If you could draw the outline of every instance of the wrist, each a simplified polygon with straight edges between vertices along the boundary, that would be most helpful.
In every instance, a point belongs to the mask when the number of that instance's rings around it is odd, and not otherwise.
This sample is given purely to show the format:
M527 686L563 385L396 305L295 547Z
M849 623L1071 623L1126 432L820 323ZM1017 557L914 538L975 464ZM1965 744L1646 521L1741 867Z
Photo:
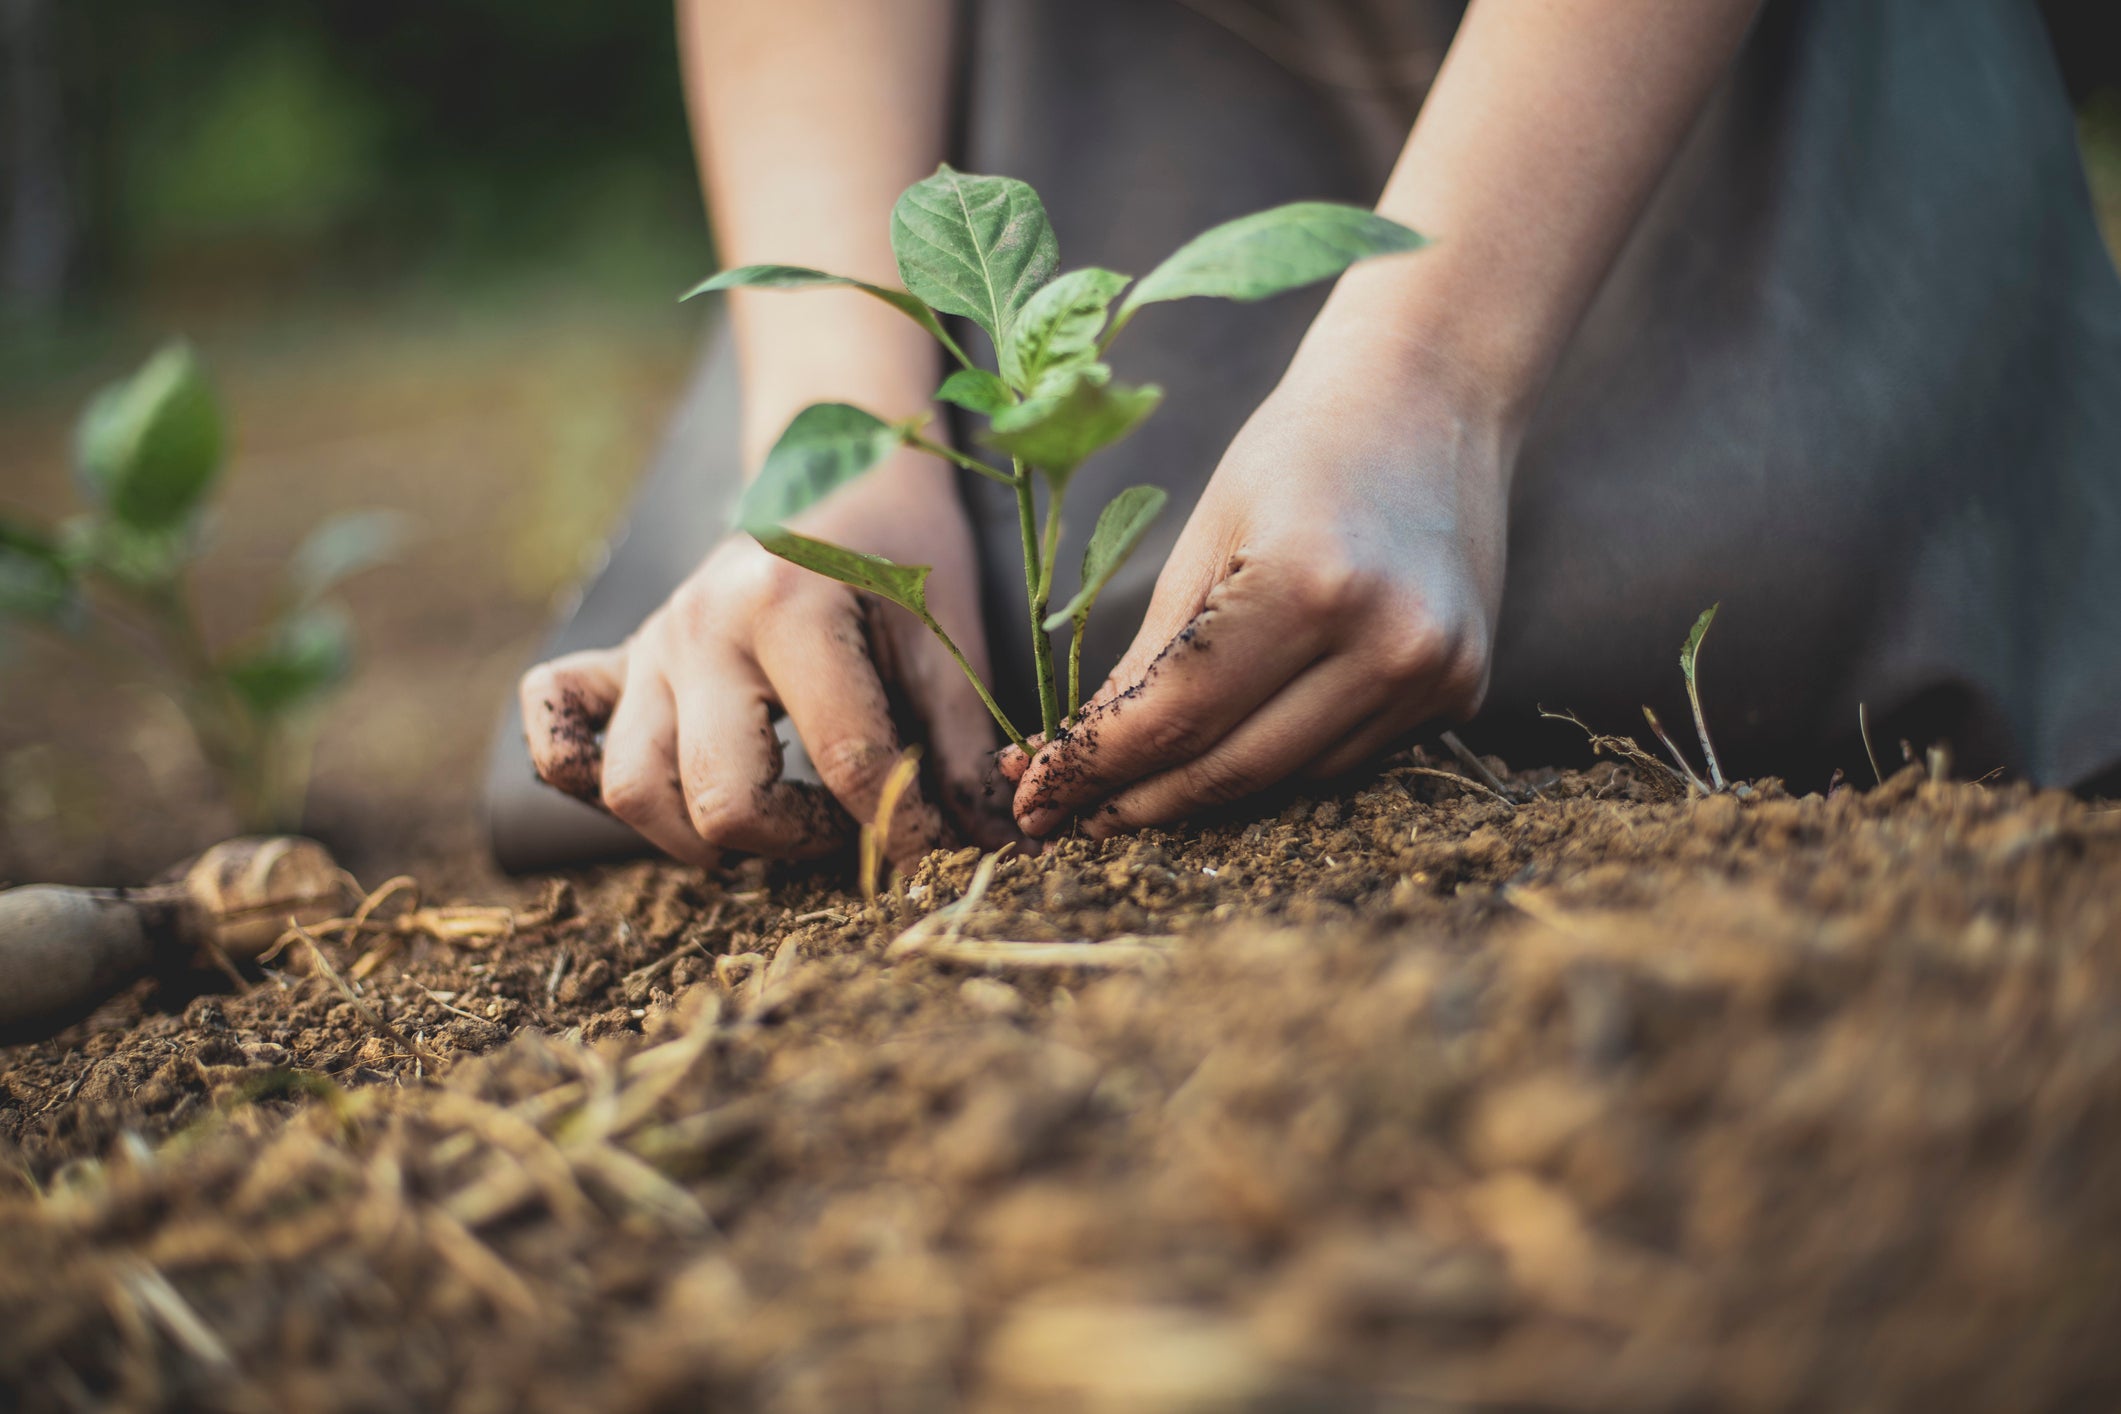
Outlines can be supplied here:
M1520 443L1555 357L1551 341L1536 331L1513 324L1506 309L1496 311L1452 280L1450 270L1417 268L1433 254L1426 251L1403 260L1356 268L1343 277L1307 334L1297 359L1328 362L1346 376L1357 371L1367 387L1411 393L1418 404L1492 431L1510 449Z

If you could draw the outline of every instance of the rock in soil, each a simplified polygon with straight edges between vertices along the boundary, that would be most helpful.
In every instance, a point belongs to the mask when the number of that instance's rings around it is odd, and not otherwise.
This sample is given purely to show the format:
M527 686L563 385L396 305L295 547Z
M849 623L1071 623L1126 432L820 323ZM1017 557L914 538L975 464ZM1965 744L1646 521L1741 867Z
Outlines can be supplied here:
M187 1007L142 988L54 1042L6 1053L0 1108L9 1190L0 1200L0 1381L15 1408L1175 1410L1274 1409L2023 1410L2121 1408L2121 814L2057 794L1896 778L1877 790L1792 798L1772 781L1704 802L1662 800L1622 767L1551 776L1517 805L1417 772L1258 817L1003 860L980 899L889 945L972 888L978 855L938 853L872 906L837 873L640 866L599 875L486 951L417 941L368 974L357 1007L323 977L285 973Z

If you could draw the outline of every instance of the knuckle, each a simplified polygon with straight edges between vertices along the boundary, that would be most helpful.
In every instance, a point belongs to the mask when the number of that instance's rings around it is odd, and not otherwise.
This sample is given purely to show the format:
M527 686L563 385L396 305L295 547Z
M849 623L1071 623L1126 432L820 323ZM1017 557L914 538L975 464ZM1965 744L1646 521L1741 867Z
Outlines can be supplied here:
M1191 711L1164 711L1148 720L1141 729L1141 751L1146 758L1158 761L1192 757L1197 755L1209 745L1205 726Z
M695 831L704 841L718 848L736 848L745 836L753 815L747 793L724 781L711 781L689 792L686 801L688 816Z
M899 753L888 744L861 737L839 737L826 740L809 754L823 782L843 801L867 801L877 796Z
M606 770L602 784L601 798L606 808L615 816L629 823L635 823L645 818L652 812L656 797L656 786L647 775L636 772Z
M1448 670L1455 653L1454 638L1424 614L1400 618L1380 635L1378 668L1387 679L1398 685L1439 678Z
M1307 555L1291 573L1287 591L1301 611L1323 617L1338 617L1359 609L1370 601L1377 588L1378 574L1358 565L1342 553L1336 551Z
M1211 755L1194 762L1182 770L1180 779L1188 806L1200 807L1228 805L1248 796L1265 783L1255 781L1249 773L1233 764Z

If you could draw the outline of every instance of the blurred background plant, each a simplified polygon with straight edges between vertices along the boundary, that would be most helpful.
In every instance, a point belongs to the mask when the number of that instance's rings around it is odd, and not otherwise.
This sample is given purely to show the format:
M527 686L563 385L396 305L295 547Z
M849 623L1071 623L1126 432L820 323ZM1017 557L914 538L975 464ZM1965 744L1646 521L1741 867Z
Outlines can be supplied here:
M225 420L218 399L191 348L175 343L158 352L134 375L101 391L77 424L76 482L91 508L52 527L0 516L0 624L43 630L120 661L133 654L153 660L241 827L256 834L294 829L300 824L317 706L351 669L352 633L346 612L330 595L343 581L390 558L402 535L400 515L382 511L340 513L315 526L287 563L261 620L230 645L216 646L202 630L190 572L210 534L210 499L224 464Z
M681 108L670 0L183 0L0 0L0 513L48 525L72 510L71 423L90 395L182 329L210 362L233 429L210 539L189 569L201 631L212 642L237 642L310 526L334 511L393 508L421 531L391 573L364 576L341 595L363 630L364 668L324 707L305 824L363 873L415 863L438 888L437 863L476 867L475 793L492 716L555 606L597 556L696 356L700 314L673 299L712 263ZM0 878L98 882L132 878L212 842L237 824L183 716L132 671L31 641L0 662ZM2121 237L2121 47L2109 42L2106 0L2046 0L2061 62L2081 110L2087 165L2110 237Z

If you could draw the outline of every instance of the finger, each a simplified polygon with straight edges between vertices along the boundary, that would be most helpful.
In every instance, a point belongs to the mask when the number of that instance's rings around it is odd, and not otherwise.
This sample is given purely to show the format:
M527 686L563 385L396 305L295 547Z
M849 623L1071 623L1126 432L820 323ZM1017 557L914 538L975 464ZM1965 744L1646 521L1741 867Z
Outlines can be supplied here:
M1393 707L1374 713L1354 726L1340 741L1321 753L1298 773L1312 779L1330 779L1351 773L1384 756L1409 735L1426 718Z
M602 804L600 796L604 752L602 734L619 701L628 657L625 647L573 653L535 666L519 681L519 700L527 747L535 770L546 783L593 804Z
M852 597L835 591L826 601L835 607L820 613L817 600L808 600L777 614L758 632L753 652L773 694L787 714L826 787L855 821L875 822L883 789L901 753L899 736L874 659L860 606ZM900 796L888 827L893 862L909 863L940 842L941 818L915 779Z
M1076 723L1035 756L1018 785L1015 806L1019 825L1033 836L1047 833L1076 811L1114 791L1202 755L1318 657L1325 643L1320 618L1297 611L1289 597L1269 594L1264 577L1227 579L1210 594L1207 606L1171 638L1137 683L1084 710Z
M1120 791L1084 817L1085 832L1093 839L1181 819L1199 811L1231 803L1265 789L1297 772L1318 755L1317 742L1340 739L1373 713L1353 673L1342 669L1312 671L1301 676L1202 755Z
M841 847L853 832L854 823L829 792L806 782L783 781L781 743L774 731L768 685L756 667L733 652L702 648L673 657L669 677L675 707L676 749L683 806L689 827L700 840L714 848L788 859L815 858Z
M693 829L687 815L676 758L676 714L671 688L659 673L646 666L646 655L636 655L630 665L622 694L605 733L601 799L608 810L675 859L709 868L718 862L718 852Z
M1013 784L1019 781L1030 766L1032 758L1047 743L1043 732L1027 737L1025 747L1019 747L1013 743L1003 748L994 758L996 767L1004 778Z

